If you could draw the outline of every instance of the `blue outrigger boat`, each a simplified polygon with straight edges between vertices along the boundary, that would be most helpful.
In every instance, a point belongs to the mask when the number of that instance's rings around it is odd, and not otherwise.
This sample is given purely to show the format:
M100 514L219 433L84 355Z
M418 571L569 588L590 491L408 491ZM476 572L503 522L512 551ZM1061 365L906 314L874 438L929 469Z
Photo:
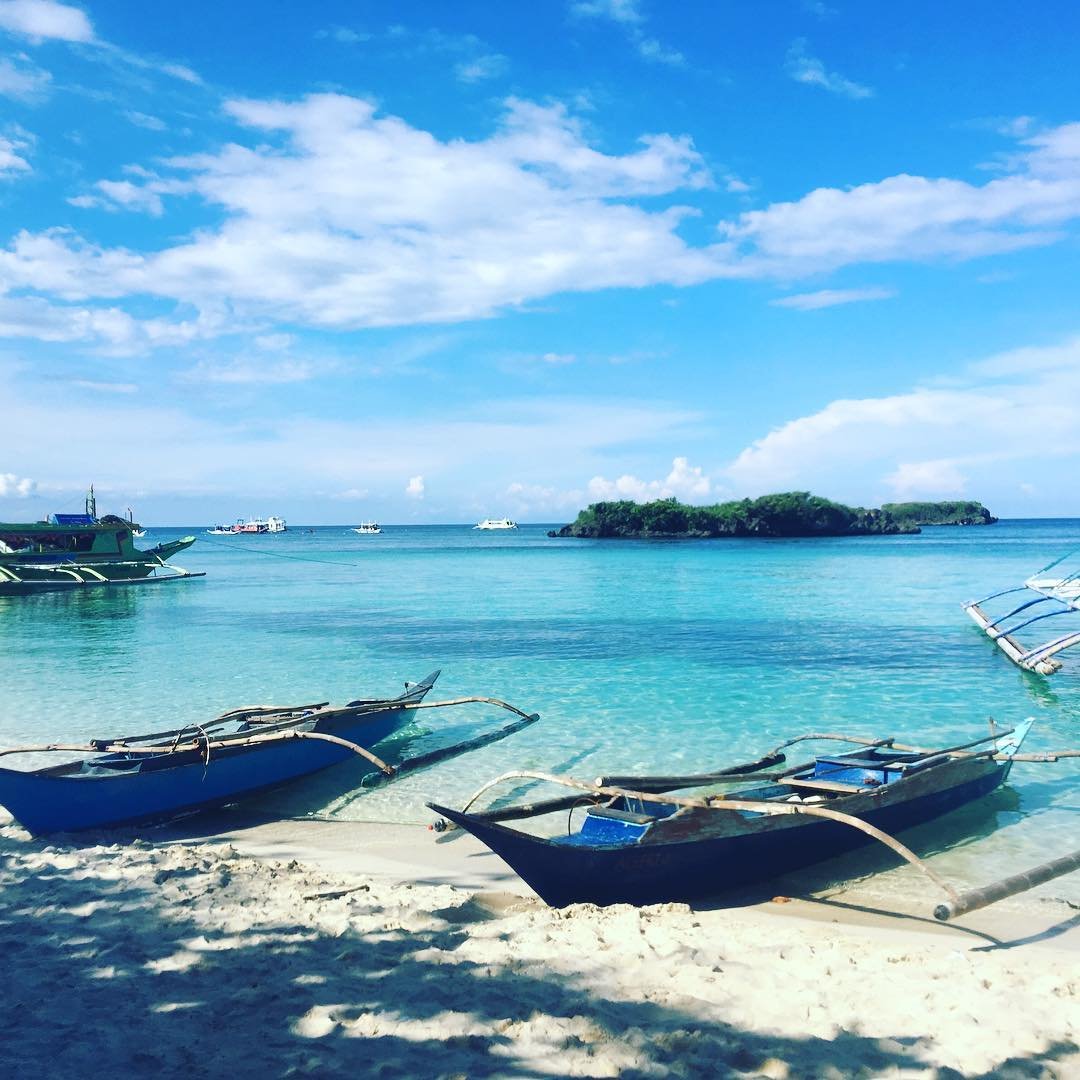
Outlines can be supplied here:
M961 897L890 833L925 823L988 794L1004 782L1032 722L1028 721L960 746L932 749L903 746L893 739L867 740L835 735L807 735L789 741L755 762L697 776L641 777L602 777L590 782L533 771L508 772L480 789L462 811L428 803L443 819L473 834L501 858L549 905L560 907L580 902L645 904L693 900L773 878L878 839L917 867L949 894L948 918L983 904L960 904ZM471 805L498 784L521 780L544 781L576 790L576 794L529 804L470 812ZM772 774L764 772L785 762L784 748L807 739L833 739L863 744L858 751L817 758ZM501 822L560 812L561 835L546 837L506 827ZM718 794L718 785L766 779L766 784ZM713 792L695 797L677 797L664 792L709 787ZM1072 854L1055 873L1080 867L1080 854ZM576 829L571 828L575 809L585 806ZM1055 755L1024 755L1031 760L1057 760Z
M422 704L441 672L435 671L419 683L406 684L403 694L386 699L359 699L337 708L324 703L286 707L261 706L233 710L209 722L146 735L94 740L83 747L57 744L0 751L0 755L49 751L90 752L97 756L28 771L0 767L0 802L32 835L110 827L163 820L186 812L221 806L307 776L359 755L371 767L358 782L370 775L394 776L505 736L538 719L496 699L474 697ZM368 748L398 730L417 709L443 707L482 701L515 711L521 719L493 733L391 767Z

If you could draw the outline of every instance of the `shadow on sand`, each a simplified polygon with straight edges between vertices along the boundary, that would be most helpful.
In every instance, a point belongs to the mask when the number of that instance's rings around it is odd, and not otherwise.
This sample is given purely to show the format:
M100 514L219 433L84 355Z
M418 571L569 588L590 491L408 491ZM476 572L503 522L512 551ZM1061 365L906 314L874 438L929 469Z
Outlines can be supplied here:
M407 907L375 901L365 886L334 892L296 866L288 870L302 886L270 909L265 902L281 869L238 859L226 844L206 845L184 866L144 842L129 848L75 849L28 840L9 828L0 843L0 942L5 960L5 1008L0 1011L0 1042L7 1075L50 1077L115 1074L253 1077L304 1075L343 1077L731 1076L736 1075L850 1076L932 1069L909 1034L881 1040L843 1031L831 1040L753 1033L711 1017L717 1007L703 1001L688 1011L604 992L587 976L588 956L570 976L475 962L456 953L480 925L501 917L475 898L460 898L439 911L410 914ZM1022 1062L1003 1063L991 1075L1040 1076L1040 1065L1076 1050L1064 1043ZM772 973L748 971L745 976L767 983ZM939 1079L961 1074L938 1070Z

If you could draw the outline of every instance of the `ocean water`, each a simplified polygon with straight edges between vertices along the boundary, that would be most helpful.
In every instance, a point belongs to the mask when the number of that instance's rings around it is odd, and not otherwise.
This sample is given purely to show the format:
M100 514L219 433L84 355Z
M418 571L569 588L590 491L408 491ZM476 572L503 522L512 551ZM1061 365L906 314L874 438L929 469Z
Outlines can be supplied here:
M0 745L14 745L112 736L203 720L240 704L322 701L392 693L438 667L444 672L430 700L470 695L498 696L543 719L515 737L376 790L357 792L348 765L264 800L282 813L329 812L349 819L430 822L425 798L459 804L487 778L520 767L591 777L604 772L694 771L752 758L791 736L811 731L900 736L924 745L960 742L986 733L988 716L1006 724L1034 715L1037 723L1025 749L1080 748L1080 656L1050 679L1020 672L971 624L960 603L1009 587L1080 543L1080 521L1009 521L987 528L928 528L919 536L777 541L602 542L547 538L545 525L485 534L464 526L386 527L378 536L360 536L341 526L251 537L210 537L200 529L150 529L142 546L194 531L200 541L174 561L207 577L168 585L0 599ZM1017 764L1006 788L965 819L959 841L934 864L963 883L982 882L1075 849L1080 818L1080 760L1053 765ZM488 706L423 711L385 752L393 758L465 739L513 718ZM1056 633L1052 619L1029 630L1031 645ZM1080 899L1080 881L1063 879L1052 893Z

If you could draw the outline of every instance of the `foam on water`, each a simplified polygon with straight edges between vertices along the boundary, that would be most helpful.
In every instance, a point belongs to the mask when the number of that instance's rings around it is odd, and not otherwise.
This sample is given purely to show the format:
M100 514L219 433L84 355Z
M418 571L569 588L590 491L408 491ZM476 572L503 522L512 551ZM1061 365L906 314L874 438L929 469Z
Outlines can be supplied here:
M242 704L335 700L389 693L441 666L436 696L495 695L543 716L540 723L515 737L382 789L355 796L347 766L269 799L268 805L298 813L332 806L342 817L423 822L425 798L458 803L484 780L510 768L532 767L590 777L601 772L694 770L752 756L789 737L810 730L903 735L923 743L964 740L984 732L988 715L1004 723L1036 715L1033 748L1080 746L1080 660L1050 680L1019 672L962 613L960 603L1012 585L1080 542L1080 521L1003 522L990 528L935 528L918 536L802 541L602 542L548 539L543 526L524 526L511 533L478 533L465 526L393 527L365 537L338 526L259 537L204 537L177 561L207 578L173 585L0 599L0 743L9 744L109 736L197 721ZM992 797L967 831L980 840L973 866L963 844L943 856L943 871L980 881L1075 848L1079 763L1016 766L1008 789ZM427 711L401 736L396 752L417 753L473 735L509 717L476 705L467 710ZM150 530L147 546L190 530ZM1057 883L1054 894L1080 896L1080 882Z

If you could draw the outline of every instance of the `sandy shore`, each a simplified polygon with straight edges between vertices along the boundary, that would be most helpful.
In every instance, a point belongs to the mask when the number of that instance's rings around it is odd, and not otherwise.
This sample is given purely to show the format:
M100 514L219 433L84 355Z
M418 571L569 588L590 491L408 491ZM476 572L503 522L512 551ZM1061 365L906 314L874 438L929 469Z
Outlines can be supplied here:
M306 822L233 824L224 834L156 833L152 842L68 844L33 841L16 825L0 826L0 935L5 963L0 1053L7 1075L67 1077L121 1072L162 1076L596 1077L737 1076L795 1077L910 1076L1077 1077L1080 1068L1080 912L1045 898L942 928L923 918L888 918L851 901L795 901L696 911L684 906L546 909L500 862L466 837L438 845L423 828Z

